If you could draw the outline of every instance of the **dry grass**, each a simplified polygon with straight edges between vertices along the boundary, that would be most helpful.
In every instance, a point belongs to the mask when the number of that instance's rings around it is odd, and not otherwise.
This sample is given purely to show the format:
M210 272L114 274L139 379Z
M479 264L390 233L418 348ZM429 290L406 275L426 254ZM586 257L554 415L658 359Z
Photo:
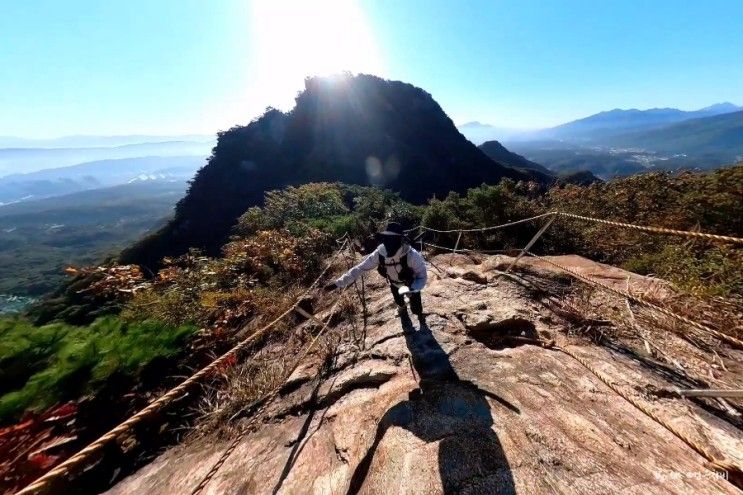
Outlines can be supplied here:
M593 287L587 286L581 283L572 284L571 290L559 299L550 298L548 304L552 311L569 323L568 335L576 335L590 338L594 343L601 344L607 339L616 337L616 329L614 321L615 312L610 301L599 291Z
M701 299L687 294L675 294L671 297L667 297L657 300L658 304L676 313L739 339L743 338L743 298L737 297L724 298L718 297Z
M204 393L197 408L199 419L194 429L195 434L203 434L215 432L220 433L230 432L235 429L236 423L229 420L244 410L249 409L251 405L258 405L261 399L283 383L286 371L291 365L288 361L290 355L278 352L260 352L244 363L234 367L230 370L223 373L219 380Z
M617 351L630 353L640 363L666 380L670 379L677 386L684 388L737 388L743 380L743 354L722 342L709 332L705 332L680 321L593 286L554 274L543 276L535 285L551 296L544 299L551 311L559 316L567 323L568 335L590 339L593 343L606 346ZM645 284L642 292L625 287L624 290L649 302L719 331L739 338L743 332L743 305L740 298L702 298L682 292L666 283ZM704 400L705 404L738 423L743 411L743 401Z
M677 387L734 388L741 382L743 372L738 365L741 361L741 353L723 344L714 336L646 307L632 304L627 300L583 284L576 284L570 294L562 298L558 314L570 322L575 334L589 337L595 343L630 352L645 366L657 372L665 379L672 379ZM654 286L639 295L645 300L716 329L734 335L740 335L741 316L739 301L719 298L705 301L686 294L680 294ZM700 399L706 405L738 423L743 412L743 401L712 399ZM610 321L612 326L598 326L589 324L593 321Z
M315 343L308 356L300 364L298 360L320 330L320 326L310 320L300 323L286 323L274 331L257 351L239 364L223 371L218 381L206 390L198 406L199 419L192 433L196 435L217 434L230 434L243 427L236 419L256 416L266 404L266 400L279 392L297 366L309 366L316 371L316 378L320 378L330 368L342 342L354 339L354 335L343 335L334 329L344 322L355 321L358 310L355 295L348 293L343 296L331 314L322 315L328 308L314 312L322 321L329 321L330 327Z

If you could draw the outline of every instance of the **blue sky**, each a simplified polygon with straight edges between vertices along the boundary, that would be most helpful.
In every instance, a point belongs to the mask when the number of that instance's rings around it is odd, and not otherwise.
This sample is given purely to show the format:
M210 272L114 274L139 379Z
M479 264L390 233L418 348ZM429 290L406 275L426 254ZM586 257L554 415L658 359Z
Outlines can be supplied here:
M305 74L345 70L371 72L417 85L429 91L457 123L478 120L506 127L529 128L553 125L611 108L676 107L689 110L725 100L743 105L743 39L740 35L743 1L607 1L496 0L488 1L399 0L355 1L333 0L312 2L228 0L82 0L54 1L27 0L0 4L0 135L49 137L72 134L181 133L209 133L248 122L270 104L288 110Z

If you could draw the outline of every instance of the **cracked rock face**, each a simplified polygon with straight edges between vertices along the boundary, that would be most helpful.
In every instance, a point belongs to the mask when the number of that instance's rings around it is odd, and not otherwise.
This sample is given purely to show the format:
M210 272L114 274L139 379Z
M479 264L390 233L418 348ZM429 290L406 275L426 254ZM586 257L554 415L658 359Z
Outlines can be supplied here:
M663 380L622 353L564 337L568 324L542 304L531 289L510 278L495 276L505 257L476 258L460 255L441 255L433 260L441 271L429 267L430 282L423 294L425 325L398 318L387 289L374 273L368 276L367 293L370 316L364 347L342 344L329 375L318 381L319 363L309 361L293 374L264 424L244 438L202 492L209 494L283 493L345 494L438 493L488 494L499 493L698 493L739 493L732 484L712 476L697 453L609 389L572 358L559 351L525 343L504 344L503 337L551 338L572 348L658 414L736 463L743 461L743 442L738 429L689 402L643 397L635 385L664 385ZM112 488L109 493L188 494L200 482L232 440L199 439L174 447ZM601 275L601 265L567 256L560 261ZM604 274L608 280L623 276L613 267ZM632 276L632 284L657 283ZM344 323L335 330L350 333L350 324Z

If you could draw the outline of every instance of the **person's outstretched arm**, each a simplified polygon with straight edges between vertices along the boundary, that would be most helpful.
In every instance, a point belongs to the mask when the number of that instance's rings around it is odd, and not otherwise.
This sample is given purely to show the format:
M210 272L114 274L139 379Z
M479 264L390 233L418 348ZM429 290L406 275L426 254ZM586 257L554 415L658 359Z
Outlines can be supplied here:
M408 254L408 265L413 272L414 276L413 282L411 283L410 290L414 292L422 290L426 284L427 280L427 271L425 261L420 253L412 248Z
M351 284L364 272L377 268L379 255L378 251L376 248L372 253L367 256L358 264L349 270L331 284L338 288L344 288Z

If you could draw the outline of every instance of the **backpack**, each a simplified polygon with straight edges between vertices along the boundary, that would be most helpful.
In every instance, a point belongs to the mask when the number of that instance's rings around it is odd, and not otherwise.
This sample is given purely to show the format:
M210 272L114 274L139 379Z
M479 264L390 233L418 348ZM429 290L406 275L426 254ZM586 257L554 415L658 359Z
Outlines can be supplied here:
M409 251L404 256L400 258L399 262L393 260L392 262L388 263L386 258L380 253L379 257L377 270L379 274L389 282L391 281L387 273L386 267L400 265L401 267L398 276L400 281L404 284L410 286L414 279L414 274L412 270L408 265L408 257Z

